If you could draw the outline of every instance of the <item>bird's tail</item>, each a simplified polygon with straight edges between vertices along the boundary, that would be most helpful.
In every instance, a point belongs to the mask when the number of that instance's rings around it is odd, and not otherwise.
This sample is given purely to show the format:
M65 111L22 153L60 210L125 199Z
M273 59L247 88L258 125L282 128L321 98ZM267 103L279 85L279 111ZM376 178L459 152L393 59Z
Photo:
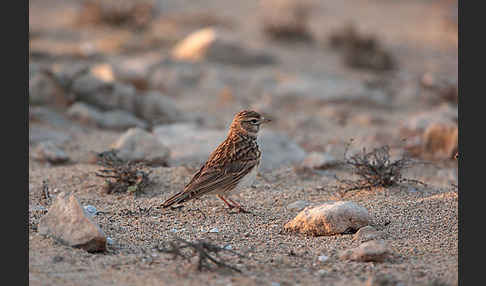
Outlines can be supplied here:
M165 201L161 206L164 208L166 208L174 204L185 202L189 197L189 194L186 192L182 191L178 193L177 193Z

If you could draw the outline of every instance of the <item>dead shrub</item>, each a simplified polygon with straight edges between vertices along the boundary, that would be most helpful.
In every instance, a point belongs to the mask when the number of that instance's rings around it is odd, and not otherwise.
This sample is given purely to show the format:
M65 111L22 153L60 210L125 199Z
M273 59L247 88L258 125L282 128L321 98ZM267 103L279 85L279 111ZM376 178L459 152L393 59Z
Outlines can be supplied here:
M200 271L208 270L209 271L213 270L212 264L220 268L224 268L241 273L239 269L226 263L221 257L220 253L225 252L233 254L240 258L245 258L245 256L231 250L214 245L206 241L202 240L191 242L176 237L175 239L166 243L166 245L159 246L157 249L159 252L171 254L173 255L173 259L181 258L189 262L191 258L198 256L197 270Z
M122 0L86 0L83 1L79 16L78 22L85 25L96 24L105 24L115 26L139 28L145 28L151 23L155 15L155 2L151 0L138 1Z
M342 192L363 189L370 189L378 187L382 187L386 188L398 185L401 183L406 182L417 183L423 185L427 185L420 181L412 179L404 178L402 174L404 170L418 163L418 162L409 158L401 158L393 162L390 157L390 149L388 145L377 148L375 148L368 153L364 147L361 152L347 158L346 156L349 145L347 145L345 153L345 159L344 164L351 167L353 171L360 179L354 180L343 179L337 178L338 182L342 184L338 189Z
M390 52L384 49L381 43L375 35L366 35L358 32L353 24L348 24L348 25L332 33L329 38L330 46L342 54L343 60L346 65L352 68L372 70L377 72L394 70L397 64L395 59Z
M263 30L266 36L274 40L287 41L312 41L313 39L312 35L309 29L308 23L313 5L308 1L284 0L274 0L272 1L266 1L262 2L262 14Z
M97 176L105 178L105 184L103 188L105 192L109 194L114 193L123 193L128 192L136 195L143 192L145 188L151 184L152 182L150 178L151 171L147 171L146 167L143 163L139 162L124 161L117 156L117 150L110 150L97 154L98 161L96 163L106 168L98 171L95 176Z

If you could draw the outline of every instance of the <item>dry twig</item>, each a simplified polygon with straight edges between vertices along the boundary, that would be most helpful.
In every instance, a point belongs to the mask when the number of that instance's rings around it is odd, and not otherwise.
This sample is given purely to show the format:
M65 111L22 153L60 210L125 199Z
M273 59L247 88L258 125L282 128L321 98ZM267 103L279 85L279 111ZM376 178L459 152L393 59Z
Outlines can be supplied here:
M220 253L223 252L227 252L235 255L241 258L246 258L246 257L234 251L211 244L205 241L190 242L176 237L173 241L169 241L167 246L158 247L158 251L165 253L171 254L173 255L173 259L180 258L184 259L188 261L193 257L198 256L198 271L208 270L212 270L211 264L215 264L216 266L229 269L241 273L241 270L224 262L221 258ZM183 249L191 249L192 251L188 253Z
M44 179L42 183L42 190L40 202L42 205L42 202L46 202L46 205L48 205L50 204L52 200L49 191L48 180L46 179Z

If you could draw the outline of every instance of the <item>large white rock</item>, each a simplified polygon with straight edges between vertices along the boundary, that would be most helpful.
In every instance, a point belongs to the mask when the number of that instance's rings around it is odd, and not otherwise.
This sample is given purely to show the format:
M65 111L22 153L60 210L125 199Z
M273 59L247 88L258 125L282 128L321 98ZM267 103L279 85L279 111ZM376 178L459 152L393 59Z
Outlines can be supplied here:
M366 208L360 206L353 202L347 201L339 201L335 202L328 202L316 207L308 207L303 210L292 220L285 224L284 229L288 231L301 233L316 236L340 234L350 230L357 230L362 227L367 225L371 222L371 217Z

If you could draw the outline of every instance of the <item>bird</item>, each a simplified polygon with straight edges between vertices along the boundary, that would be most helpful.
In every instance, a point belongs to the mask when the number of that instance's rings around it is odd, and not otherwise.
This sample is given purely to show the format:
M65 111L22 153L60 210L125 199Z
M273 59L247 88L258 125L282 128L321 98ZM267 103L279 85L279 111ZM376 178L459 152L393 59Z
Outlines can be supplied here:
M271 121L255 111L251 110L242 110L235 115L230 125L226 139L210 154L208 159L194 175L184 189L167 199L161 206L166 208L175 204L180 204L207 194L214 194L226 204L231 209L235 208L240 212L247 212L242 205L229 198L225 198L229 193L233 193L244 189L250 187L256 176L261 159L262 152L260 150L256 140L261 125Z

